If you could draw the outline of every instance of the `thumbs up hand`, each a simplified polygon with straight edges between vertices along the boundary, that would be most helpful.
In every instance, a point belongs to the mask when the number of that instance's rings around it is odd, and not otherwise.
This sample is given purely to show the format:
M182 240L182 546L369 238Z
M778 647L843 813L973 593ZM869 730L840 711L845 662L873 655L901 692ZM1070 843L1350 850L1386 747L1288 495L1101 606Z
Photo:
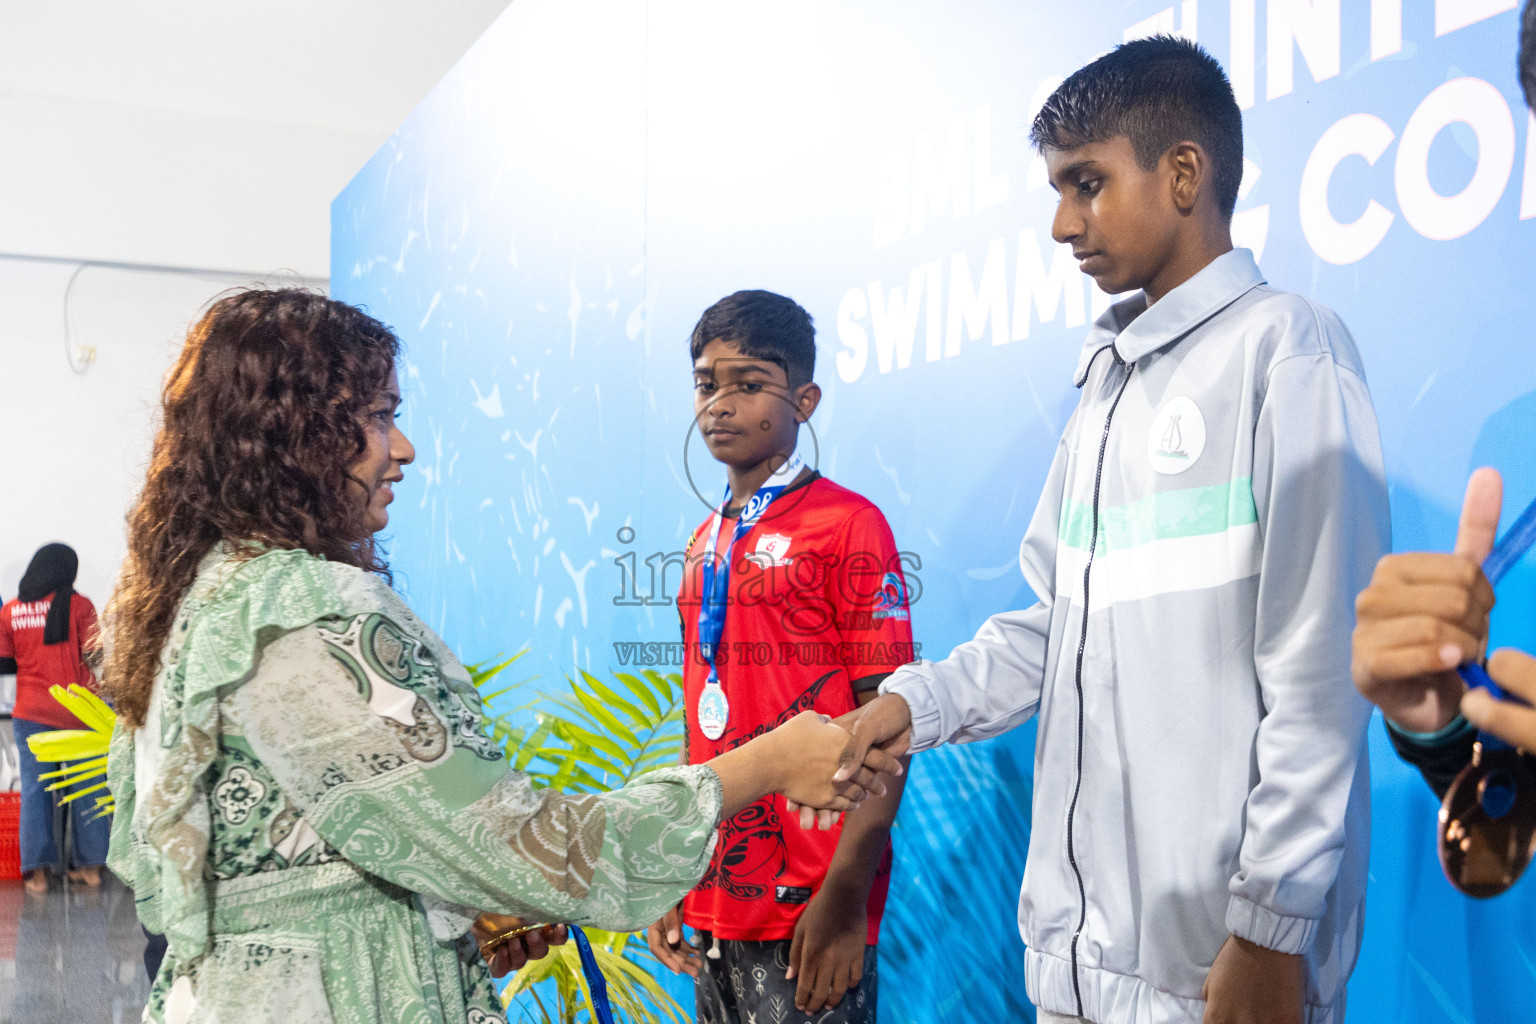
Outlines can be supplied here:
M1371 585L1356 598L1357 624L1353 639L1352 673L1358 690L1400 728L1414 732L1433 732L1449 724L1458 712L1466 688L1454 669L1483 655L1487 645L1489 614L1496 599L1480 565L1493 548L1502 501L1502 481L1497 471L1483 467L1469 479L1454 552L1447 554L1419 552L1388 555L1378 563Z

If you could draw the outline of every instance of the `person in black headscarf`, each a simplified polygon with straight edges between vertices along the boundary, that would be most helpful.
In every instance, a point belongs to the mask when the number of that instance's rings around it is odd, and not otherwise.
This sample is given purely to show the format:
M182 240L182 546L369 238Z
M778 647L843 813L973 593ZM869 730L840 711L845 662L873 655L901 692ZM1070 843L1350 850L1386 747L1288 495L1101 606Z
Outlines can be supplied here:
M96 681L89 664L97 656L97 615L91 600L73 590L79 563L75 551L67 545L56 543L40 547L23 575L16 598L0 607L0 673L15 672L17 679L13 723L21 774L20 846L27 891L44 892L48 884L46 869L59 861L53 828L56 802L64 793L49 793L41 775L60 766L36 761L26 741L33 734L60 729L84 729L85 725L51 696L50 687L76 684L96 689ZM105 862L110 830L109 820L96 817L91 800L69 803L74 839L68 878L92 887L100 884L100 868Z

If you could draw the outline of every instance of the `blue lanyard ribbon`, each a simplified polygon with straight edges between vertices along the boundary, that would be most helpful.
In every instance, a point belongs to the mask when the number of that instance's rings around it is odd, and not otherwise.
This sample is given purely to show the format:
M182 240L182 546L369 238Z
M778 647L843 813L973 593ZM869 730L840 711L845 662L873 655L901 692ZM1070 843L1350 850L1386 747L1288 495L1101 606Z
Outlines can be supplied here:
M1483 562L1483 571L1492 586L1496 586L1508 571L1519 562L1536 541L1536 499L1520 515ZM1483 688L1498 700L1511 700L1524 704L1519 699L1510 697L1489 675L1480 662L1473 662L1459 667L1458 672L1469 688ZM1510 745L1490 734L1480 731L1477 738L1488 749L1508 749Z
M735 543L749 532L766 509L790 484L804 467L804 460L796 451L758 489L744 507L733 531L723 558L717 560L716 549L725 509L730 505L731 492L728 484L721 507L714 514L702 568L702 587L698 626L698 636L701 655L709 665L709 682L718 683L716 661L725 621L731 563Z
M1520 515L1496 545L1483 564L1483 570L1490 583L1495 587L1511 568L1518 563L1536 541L1536 500L1532 501Z
M579 926L572 924L569 928L570 935L575 940L595 1016L595 1024L614 1024L614 1018L608 995L606 980L596 960L595 954L588 938Z

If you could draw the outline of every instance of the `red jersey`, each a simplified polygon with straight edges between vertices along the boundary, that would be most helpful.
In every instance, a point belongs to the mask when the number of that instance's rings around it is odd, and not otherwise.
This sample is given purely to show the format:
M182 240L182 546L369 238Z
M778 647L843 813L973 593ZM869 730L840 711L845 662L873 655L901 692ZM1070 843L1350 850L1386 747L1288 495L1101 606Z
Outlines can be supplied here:
M762 734L806 709L837 717L856 708L854 682L890 672L914 658L905 579L893 538L880 509L863 497L815 474L781 493L733 548L725 617L716 669L730 708L725 731L716 741L700 730L696 707L709 672L698 648L698 623L703 563L713 516L690 539L684 578L678 599L686 653L683 673L690 763L701 764ZM801 913L824 880L841 834L841 823L828 831L802 830L797 819L785 815L782 795L762 799L721 824L711 866L684 903L684 921L726 940L790 940ZM868 900L868 943L876 942L889 885L891 854L888 846ZM715 553L723 558L736 522L723 521Z
M98 628L96 612L91 600L75 592L70 605L71 620L68 639L56 645L45 645L43 641L47 612L52 603L52 596L33 602L10 601L0 607L0 658L14 658L17 664L17 692L12 717L61 729L82 729L87 726L52 697L49 690L52 685L67 686L73 683L96 689L96 680L82 658L82 643L93 641Z

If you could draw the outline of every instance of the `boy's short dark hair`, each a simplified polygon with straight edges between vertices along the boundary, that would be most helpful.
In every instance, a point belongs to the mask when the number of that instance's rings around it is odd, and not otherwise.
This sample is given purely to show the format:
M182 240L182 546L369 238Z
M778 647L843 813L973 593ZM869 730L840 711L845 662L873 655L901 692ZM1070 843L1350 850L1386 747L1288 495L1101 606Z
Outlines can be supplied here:
M815 357L815 335L812 317L792 299L766 290L742 290L719 300L704 312L692 332L690 350L692 359L697 360L710 341L719 340L735 343L744 355L777 363L784 368L791 389L813 380Z
M1030 139L1037 148L1069 149L1125 135L1132 144L1140 167L1150 171L1171 147L1186 140L1199 144L1211 158L1212 183L1219 210L1230 219L1235 206L1243 168L1242 117L1228 78L1219 63L1198 45L1178 37L1162 35L1125 43L1073 73L1048 99L1033 122Z
M1536 107L1536 0L1527 0L1522 11L1519 38L1519 48L1518 65L1519 76L1527 106Z

